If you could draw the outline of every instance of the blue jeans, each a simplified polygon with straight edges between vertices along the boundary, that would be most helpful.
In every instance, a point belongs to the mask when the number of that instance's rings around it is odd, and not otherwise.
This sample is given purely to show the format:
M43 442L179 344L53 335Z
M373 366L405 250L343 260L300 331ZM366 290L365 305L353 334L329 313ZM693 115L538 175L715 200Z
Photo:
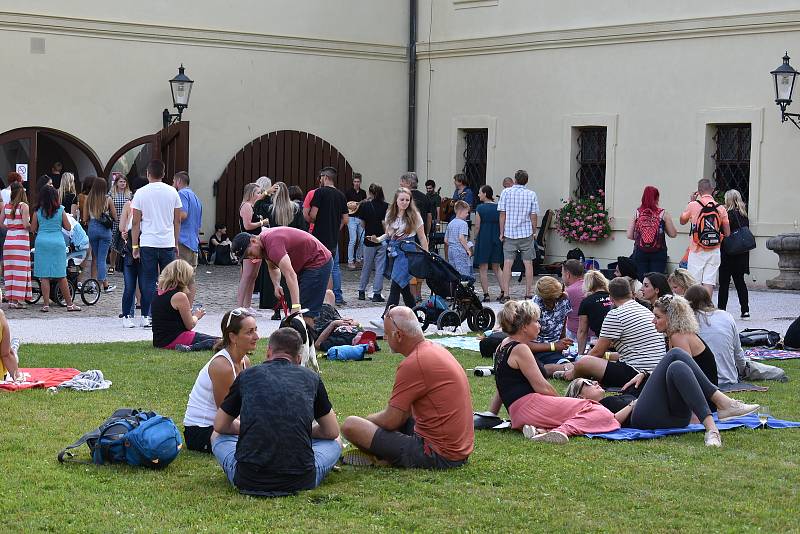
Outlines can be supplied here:
M386 247L384 243L376 247L364 247L364 253L363 257L364 261L362 271L360 277L359 291L365 291L369 280L370 275L374 268L375 274L373 284L373 294L377 294L381 293L383 285L386 257Z
M314 269L306 269L297 274L299 288L300 304L309 310L305 315L315 318L319 315L321 307L324 301L325 293L328 281L331 276L333 259L322 266Z
M364 228L362 225L362 220L351 216L348 220L349 241L348 244L348 263L353 263L354 261L363 259L365 247L364 246Z
M176 252L175 248L166 248L140 247L140 270L141 312L142 316L151 316L151 304L155 295L159 269L162 269L176 259Z
M341 288L341 273L339 263L339 255L338 244L333 256L333 264L331 273L333 292L335 296L335 300L339 302L344 300ZM327 282L324 286L327 287Z
M654 252L645 252L635 248L632 258L636 265L640 281L648 272L654 272L664 274L666 270L667 260L667 249Z
M90 219L88 226L88 237L93 256L97 264L97 278L101 283L105 281L107 276L107 265L106 261L111 242L111 229L105 227L95 219Z
M123 260L124 289L122 299L122 313L124 316L135 317L135 291L138 283L141 288L142 281L141 278L142 272L140 260L133 259L129 254Z
M314 454L316 476L314 486L306 489L312 489L318 487L337 462L341 454L341 445L335 440L312 439L312 446ZM212 452L231 484L233 483L237 462L235 455L238 435L221 435L212 442Z

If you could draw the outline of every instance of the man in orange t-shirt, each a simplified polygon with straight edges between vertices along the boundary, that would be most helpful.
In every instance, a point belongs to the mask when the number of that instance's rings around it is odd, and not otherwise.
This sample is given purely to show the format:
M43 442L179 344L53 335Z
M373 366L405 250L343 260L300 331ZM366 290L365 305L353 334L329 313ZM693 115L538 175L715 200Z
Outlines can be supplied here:
M687 269L694 278L705 287L709 294L713 294L721 259L720 246L723 237L720 238L720 244L712 247L704 247L698 242L700 230L698 220L704 207L711 203L716 203L712 195L714 189L710 180L705 178L698 181L697 191L690 196L690 201L686 209L680 216L680 222L683 226L691 221L689 253ZM716 209L720 224L722 236L729 236L730 230L727 212L724 206L717 204Z
M400 467L438 469L457 467L465 464L474 447L473 410L469 385L464 370L455 358L442 346L426 341L415 314L408 307L393 307L384 316L384 336L392 350L405 356L397 369L392 395L387 407L382 411L364 418L349 416L342 425L342 432L348 441L369 455L350 450L344 454L344 463L359 465L381 462Z

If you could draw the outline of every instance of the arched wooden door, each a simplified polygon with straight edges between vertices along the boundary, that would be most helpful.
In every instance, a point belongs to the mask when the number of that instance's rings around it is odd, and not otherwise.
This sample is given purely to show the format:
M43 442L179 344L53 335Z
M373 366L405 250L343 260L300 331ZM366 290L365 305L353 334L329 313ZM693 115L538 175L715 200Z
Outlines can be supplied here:
M261 176L268 176L274 181L282 181L289 186L297 184L304 192L317 187L317 173L323 166L334 166L338 172L337 187L344 192L351 185L353 169L346 159L333 145L321 138L306 132L287 130L280 130L258 137L243 147L230 161L220 177L214 185L214 193L216 197L216 223L225 223L230 234L234 234L239 228L238 213L244 186L255 181ZM340 254L340 258L346 259L346 254Z

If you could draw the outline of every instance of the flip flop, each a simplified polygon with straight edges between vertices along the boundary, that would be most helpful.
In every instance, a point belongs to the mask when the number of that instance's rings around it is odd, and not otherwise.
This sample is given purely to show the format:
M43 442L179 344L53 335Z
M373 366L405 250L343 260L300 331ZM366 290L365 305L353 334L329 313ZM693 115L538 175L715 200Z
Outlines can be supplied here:
M42 306L42 307L39 312L46 313L50 311L49 306L50 305L44 305L46 306Z
M81 308L78 306L74 304L72 305L66 307L68 308L66 308L68 312L76 312L81 311Z

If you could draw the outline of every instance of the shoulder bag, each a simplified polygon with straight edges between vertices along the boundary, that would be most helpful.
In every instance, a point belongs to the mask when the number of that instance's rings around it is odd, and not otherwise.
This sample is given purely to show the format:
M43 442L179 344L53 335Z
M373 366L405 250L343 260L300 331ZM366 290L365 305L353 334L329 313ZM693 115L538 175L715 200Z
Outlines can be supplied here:
M738 210L735 210L735 216L740 226L722 241L721 249L724 254L734 256L744 254L756 248L756 241L751 231L748 226L741 226Z

